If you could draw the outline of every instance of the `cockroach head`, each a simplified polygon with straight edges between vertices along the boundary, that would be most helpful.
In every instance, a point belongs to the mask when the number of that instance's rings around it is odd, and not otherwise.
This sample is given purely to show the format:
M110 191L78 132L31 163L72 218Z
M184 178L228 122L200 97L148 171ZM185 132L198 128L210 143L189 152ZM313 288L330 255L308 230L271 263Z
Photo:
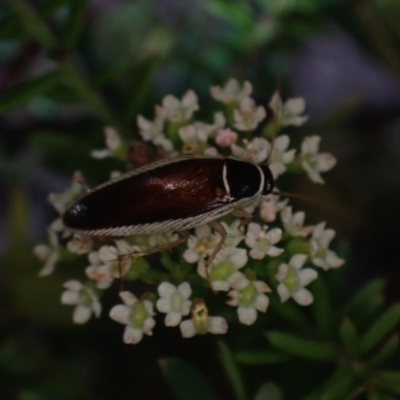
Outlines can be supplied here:
M262 196L268 196L272 191L274 187L274 179L271 171L268 165L264 164L265 165L260 165L260 167L263 173L264 177L264 185L262 193Z

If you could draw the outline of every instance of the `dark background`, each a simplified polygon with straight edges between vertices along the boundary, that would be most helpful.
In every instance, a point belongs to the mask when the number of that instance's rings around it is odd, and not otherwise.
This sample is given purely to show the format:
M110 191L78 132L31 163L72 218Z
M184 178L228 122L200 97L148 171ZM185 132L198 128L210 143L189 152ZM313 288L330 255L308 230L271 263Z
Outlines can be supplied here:
M61 284L67 279L82 275L84 265L64 265L51 277L38 279L39 264L32 254L33 245L45 239L46 226L56 216L46 200L48 193L65 190L75 169L83 171L91 185L106 180L111 169L122 167L114 160L96 161L89 157L89 150L104 147L103 126L114 125L125 138L138 138L136 116L140 113L151 119L154 107L168 92L179 97L188 89L196 90L204 116L209 112L209 85L224 84L229 77L252 81L256 100L265 105L278 85L283 97L302 96L306 100L309 122L300 129L289 129L293 143L299 144L304 133L322 135L322 150L332 152L338 159L337 167L325 176L327 184L321 188L301 176L291 186L292 192L305 194L319 202L295 202L296 208L306 210L308 223L326 220L337 232L336 244L347 258L346 275L340 296L348 297L364 283L375 277L386 278L385 295L389 303L399 301L400 148L400 2L386 0L217 1L186 0L102 1L18 1L0 5L0 387L14 399L83 399L174 398L162 379L158 364L164 357L179 355L196 364L223 398L230 398L218 365L209 360L215 358L215 338L207 336L186 341L179 339L179 332L162 328L161 318L152 339L147 338L138 346L126 346L121 342L122 329L105 315L80 327L71 324L71 309L60 305ZM240 327L234 329L232 342L253 340L250 334ZM264 372L244 369L251 387ZM106 293L104 304L113 304L117 298L117 288Z

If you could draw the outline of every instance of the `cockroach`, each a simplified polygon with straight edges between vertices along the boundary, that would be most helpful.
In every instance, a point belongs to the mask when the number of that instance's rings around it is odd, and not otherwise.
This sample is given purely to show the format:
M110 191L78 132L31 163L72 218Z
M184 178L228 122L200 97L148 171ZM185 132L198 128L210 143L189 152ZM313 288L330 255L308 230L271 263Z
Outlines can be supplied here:
M222 237L206 262L209 266L226 239L226 232L217 219L229 213L241 218L243 225L251 220L251 215L244 210L245 207L269 195L273 191L274 180L268 165L257 165L248 161L232 158L197 156L184 156L167 160L159 160L129 172L98 186L85 194L64 212L63 219L64 225L75 233L93 236L121 236L157 234L175 232L180 233L180 239L134 255L139 256L161 251L184 242L188 237L188 230L210 222L214 228Z

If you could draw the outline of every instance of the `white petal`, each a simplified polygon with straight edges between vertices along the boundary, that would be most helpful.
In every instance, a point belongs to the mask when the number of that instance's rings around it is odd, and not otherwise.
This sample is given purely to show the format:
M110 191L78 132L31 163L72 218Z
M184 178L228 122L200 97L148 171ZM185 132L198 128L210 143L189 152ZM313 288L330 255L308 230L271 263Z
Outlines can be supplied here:
M51 248L47 245L43 244L39 244L39 245L34 246L33 250L34 254L38 257L40 261L44 261L47 259L51 252Z
M187 263L194 263L199 261L199 256L196 252L191 249L188 249L184 252L183 257ZM197 245L197 241L196 239L196 243ZM189 239L190 241L190 238ZM189 243L188 244L189 246Z
M278 256L283 253L284 249L281 249L274 246L272 246L268 249L267 253L269 256L274 257Z
M158 287L158 292L159 296L169 299L171 298L173 294L177 291L176 287L172 284L168 282L162 282Z
M319 244L323 247L326 248L328 247L331 241L332 241L336 234L334 230L332 229L326 229L322 234L320 238Z
M319 267L320 267L326 271L330 269L330 267L323 259L319 258L312 258L312 260L313 264Z
M103 159L112 155L111 151L108 149L101 149L99 150L93 150L90 152L90 156L97 159Z
M192 290L189 283L185 282L184 282L178 286L178 290L181 295L186 299L187 299L191 296L192 292Z
M80 296L78 292L68 290L64 292L63 292L61 296L61 303L65 305L75 305L79 302Z
M283 302L287 301L290 297L290 293L288 289L285 284L284 286L282 283L278 285L277 290L278 294L279 294L281 301L282 302Z
M91 310L88 306L78 305L75 309L73 315L73 322L76 324L83 324L88 321L91 315Z
M328 171L333 168L336 164L337 160L332 154L328 153L322 153L318 155L316 169L320 172L324 172Z
M255 305L256 309L262 312L266 312L267 309L269 304L269 299L266 295L262 294L261 294L256 297Z
M181 314L184 316L188 315L190 311L192 303L192 301L187 300L182 304L181 309Z
M78 281L75 280L72 280L65 282L63 285L64 288L74 291L80 291L83 287L82 283Z
M286 164L291 163L294 159L296 151L296 149L293 149L286 152L282 155L282 160L284 164Z
M328 250L326 256L326 262L333 268L337 268L343 265L345 261L337 256L336 253L330 250Z
M270 292L271 292L271 290L267 284L263 281L257 280L259 281L253 281L253 283L259 293Z
M317 240L321 237L324 231L326 224L326 222L322 222L318 224L314 227L314 228L313 232L312 237Z
M177 312L170 312L166 315L165 320L165 325L169 327L173 327L178 325L181 322L182 316L183 315Z
M143 338L143 334L142 330L128 326L125 329L124 333L123 338L124 343L129 344L135 344L139 343L142 339Z
M232 256L230 258L236 268L239 269L243 267L247 263L248 259L247 253L246 249L238 248L236 248L236 250Z
M301 97L296 97L298 98L293 98L289 99L285 102L284 109L284 110L293 115L299 115L303 113L305 109L305 102L303 98Z
M314 269L308 268L304 268L306 269L303 269L298 272L299 284L302 286L307 286L307 285L318 277L318 273Z
M44 266L39 273L39 277L40 275L41 277L50 275L54 270L55 268L55 266L59 259L59 255L58 251L54 251L49 257L46 262Z
M233 290L229 292L227 296L228 298L229 299L225 302L229 305L232 306L238 306L240 302L239 301L239 292L235 290Z
M122 300L127 306L131 306L135 304L138 300L131 292L127 291L122 291L124 292L120 292L119 295Z
M102 307L101 303L98 301L94 301L91 308L93 312L97 319L99 317L101 313Z
M273 110L274 114L279 114L281 111L283 106L281 98L279 91L275 91L269 103L269 107Z
M215 281L211 281L211 286L214 291L228 291L230 288L230 286L228 282L224 280L217 280Z
M303 254L295 254L291 259L289 263L289 265L298 270L302 268L307 258L307 255Z
M151 336L152 334L152 329L153 329L155 325L155 321L154 318L149 317L144 321L143 326L143 332L148 335Z
M213 334L225 334L228 330L228 325L225 319L221 317L209 317L209 324L208 331Z
M282 281L284 280L287 274L288 270L288 265L284 263L281 263L278 268L278 272L276 275L276 279L281 282Z
M127 324L130 316L131 310L130 308L124 305L116 305L111 309L109 314L110 318L121 324Z
M303 154L309 154L313 155L318 153L319 145L321 138L321 137L315 135L310 137L305 137L303 141L301 146L301 150Z
M310 305L313 301L313 296L311 293L311 292L304 288L301 288L294 293L292 295L293 298L299 305L306 306Z
M249 253L252 258L256 259L260 259L260 260L264 258L266 254L264 252L257 249L252 249ZM277 254L279 255L281 252Z
M158 311L164 313L169 313L172 309L171 304L171 300L166 298L161 298L157 300L156 306Z
M270 239L271 244L275 244L281 240L282 234L282 230L279 228L274 228L269 231L268 230L268 235Z
M286 172L286 168L284 164L281 162L274 162L270 164L269 163L269 168L274 178L275 179L276 179L285 172Z
M193 337L196 333L195 327L193 322L190 318L190 320L186 320L180 323L180 325L179 325L182 335L184 338L188 338Z
M249 307L239 306L237 312L238 310L238 314L239 320L242 324L249 325L251 325L256 321L257 317L257 312L255 308L251 307Z

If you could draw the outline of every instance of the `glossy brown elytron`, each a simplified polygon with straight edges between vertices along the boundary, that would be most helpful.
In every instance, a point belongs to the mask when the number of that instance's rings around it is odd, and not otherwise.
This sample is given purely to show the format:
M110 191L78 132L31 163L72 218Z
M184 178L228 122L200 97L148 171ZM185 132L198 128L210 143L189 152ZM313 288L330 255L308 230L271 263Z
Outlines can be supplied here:
M236 208L241 208L261 197L271 193L273 186L273 178L268 166L259 166L239 159L203 157L182 157L174 159L158 161L122 175L99 186L86 194L68 209L63 216L64 225L76 232L92 235L107 235L122 236L127 235L161 233L185 230L210 222L232 211Z

